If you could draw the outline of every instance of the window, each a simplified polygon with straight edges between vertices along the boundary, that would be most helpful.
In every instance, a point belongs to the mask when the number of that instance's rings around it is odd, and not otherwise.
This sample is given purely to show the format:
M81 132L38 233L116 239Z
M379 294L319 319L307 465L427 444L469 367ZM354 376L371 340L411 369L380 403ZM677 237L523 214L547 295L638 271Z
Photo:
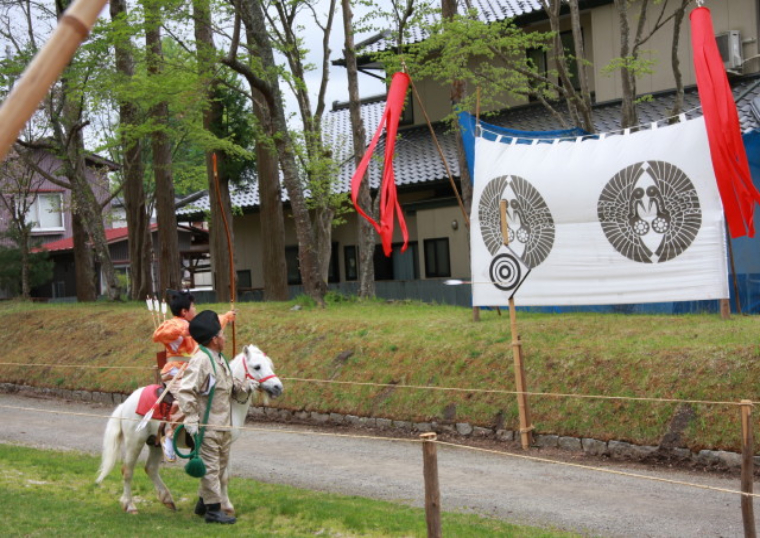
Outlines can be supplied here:
M449 243L448 238L439 238L426 240L424 242L425 272L426 278L445 277L451 276L449 252Z
M376 244L373 259L375 274L375 281L386 280L394 280L393 261L392 257L386 257L381 244Z
M344 246L345 277L346 281L356 281L358 278L358 270L357 247L352 245L350 246Z
M38 194L27 215L29 221L34 222L33 231L37 232L58 231L64 231L63 215L62 210L62 193L41 193Z
M248 289L252 287L251 270L237 270L237 289Z
M378 244L375 249L374 258L375 280L414 280L419 278L419 268L416 242L410 242L406 252L401 253L402 243L394 243L392 246L392 252L390 257L386 257L383 250L382 245Z
M285 247L285 251L288 285L300 285L302 282L299 266L298 251L298 246Z

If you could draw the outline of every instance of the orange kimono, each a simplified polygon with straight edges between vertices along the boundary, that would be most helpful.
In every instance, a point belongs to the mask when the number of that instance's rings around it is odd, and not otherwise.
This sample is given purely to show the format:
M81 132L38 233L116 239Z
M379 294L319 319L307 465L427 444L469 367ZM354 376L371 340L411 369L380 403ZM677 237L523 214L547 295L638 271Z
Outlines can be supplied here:
M198 349L198 345L191 336L189 332L189 323L186 319L179 317L174 317L163 322L155 331L153 335L153 341L164 345L166 349L167 362L161 371L162 380L166 382L172 379L180 369ZM218 316L222 329L226 327L231 317L228 312Z

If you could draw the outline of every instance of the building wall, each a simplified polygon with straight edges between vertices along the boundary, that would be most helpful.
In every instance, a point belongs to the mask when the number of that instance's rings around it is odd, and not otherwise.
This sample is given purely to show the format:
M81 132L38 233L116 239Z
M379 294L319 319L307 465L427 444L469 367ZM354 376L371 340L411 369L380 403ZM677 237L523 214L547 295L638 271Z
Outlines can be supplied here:
M596 99L598 103L622 97L622 89L619 70L608 75L602 74L601 70L620 54L620 29L616 7L612 4L593 9L590 14L592 20L594 67L596 74ZM753 0L730 0L721 2L711 2L709 6L716 35L731 30L740 30L743 42L743 55L745 59L758 54L758 10L757 2ZM652 53L642 57L648 57L656 61L653 74L641 76L637 84L638 94L644 94L671 89L675 86L671 65L671 56L673 23L669 22L667 27L660 30L641 48ZM691 34L688 13L694 8L690 7L682 24L679 45L679 56L684 85L696 84L691 51ZM747 62L744 66L744 74L760 71L760 60L756 59ZM648 29L652 27L655 18L654 14L659 7L652 5L647 19ZM635 3L631 8L632 32L635 32L635 20L632 15L638 7Z
M595 94L596 103L619 99L623 96L619 70L607 74L602 71L612 60L620 55L620 28L617 9L613 3L584 11L581 17L586 58L594 65L587 70L590 88ZM745 60L760 53L758 42L758 28L760 16L757 2L753 0L730 0L710 4L715 33L719 34L731 30L740 30L743 43L743 56ZM675 85L671 64L671 54L673 26L672 21L654 35L642 48L645 52L641 57L654 60L653 73L640 76L637 85L638 95L672 89ZM415 84L426 111L432 122L439 120L450 113L450 98L449 87L430 79L415 80ZM679 56L684 85L696 85L691 52L691 35L688 14L693 7L689 7L682 23L679 45ZM526 103L506 95L499 95L497 109ZM755 58L744 63L744 73L754 73L760 71L760 58ZM413 98L415 124L424 123L424 116L418 102ZM659 11L659 5L650 5L647 21L651 29ZM638 2L630 6L631 31L635 33ZM525 27L530 31L549 31L549 23L541 22ZM561 20L561 31L570 31L570 22L567 16ZM476 88L469 88L470 93L474 92ZM550 69L553 64L549 58Z
M469 271L467 232L460 210L455 206L405 213L407 227L411 241L418 241L418 262L421 280L425 278L424 261L424 240L445 237L449 239L450 263L453 277L468 277ZM259 213L233 217L236 271L251 270L251 288L263 288L263 266L261 260L261 231ZM357 246L357 214L351 213L344 217L346 222L333 229L332 241L337 247L340 282L346 282L346 271L345 246ZM296 246L297 242L293 219L287 211L285 217L285 247ZM395 222L393 241L394 245L402 243L403 239L397 222ZM452 229L453 220L457 220L457 230ZM380 244L380 239L376 236L376 244ZM413 193L409 198L418 198ZM406 201L402 195L402 204Z

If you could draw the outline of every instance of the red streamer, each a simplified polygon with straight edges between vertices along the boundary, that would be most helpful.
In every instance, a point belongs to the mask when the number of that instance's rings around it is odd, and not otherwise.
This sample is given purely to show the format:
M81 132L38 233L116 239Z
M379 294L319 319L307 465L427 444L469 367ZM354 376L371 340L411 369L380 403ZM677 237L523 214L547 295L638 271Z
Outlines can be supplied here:
M760 196L752 181L741 133L737 110L714 35L710 11L704 7L698 7L691 12L690 17L692 28L692 44L698 90L703 111L714 170L730 234L734 238L746 235L754 237L754 203L760 201Z
M395 175L393 167L393 158L399 121L403 108L410 79L406 73L400 72L393 75L387 99L386 106L380 123L370 144L354 174L351 182L352 190L352 200L358 213L371 223L381 238L383 249L386 256L390 256L392 252L392 243L394 224L394 215L397 211L399 226L402 233L403 241L402 252L406 251L408 244L408 231L398 199L395 182ZM377 222L363 211L357 202L361 182L367 170L369 163L384 127L386 128L384 167L380 190L380 223Z

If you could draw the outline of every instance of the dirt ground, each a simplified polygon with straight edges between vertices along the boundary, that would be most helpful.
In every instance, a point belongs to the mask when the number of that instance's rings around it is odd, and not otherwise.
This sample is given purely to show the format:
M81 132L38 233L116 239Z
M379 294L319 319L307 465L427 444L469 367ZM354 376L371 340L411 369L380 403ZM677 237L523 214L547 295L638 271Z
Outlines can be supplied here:
M744 535L739 495L690 486L681 483L738 491L738 472L711 472L678 464L633 464L569 455L560 451L489 452L503 446L487 441L471 442L469 448L438 444L438 465L442 508L447 511L469 512L525 524L571 530L589 536L630 537L739 537ZM418 506L425 505L421 446L416 435L403 439L376 431L255 422L247 424L256 431L244 431L232 450L232 475L316 490L387 500ZM99 454L105 419L112 409L100 405L0 394L0 408L3 412L0 442ZM528 459L524 456L558 461L563 464ZM576 465L596 467L593 471ZM113 509L120 509L116 497Z

